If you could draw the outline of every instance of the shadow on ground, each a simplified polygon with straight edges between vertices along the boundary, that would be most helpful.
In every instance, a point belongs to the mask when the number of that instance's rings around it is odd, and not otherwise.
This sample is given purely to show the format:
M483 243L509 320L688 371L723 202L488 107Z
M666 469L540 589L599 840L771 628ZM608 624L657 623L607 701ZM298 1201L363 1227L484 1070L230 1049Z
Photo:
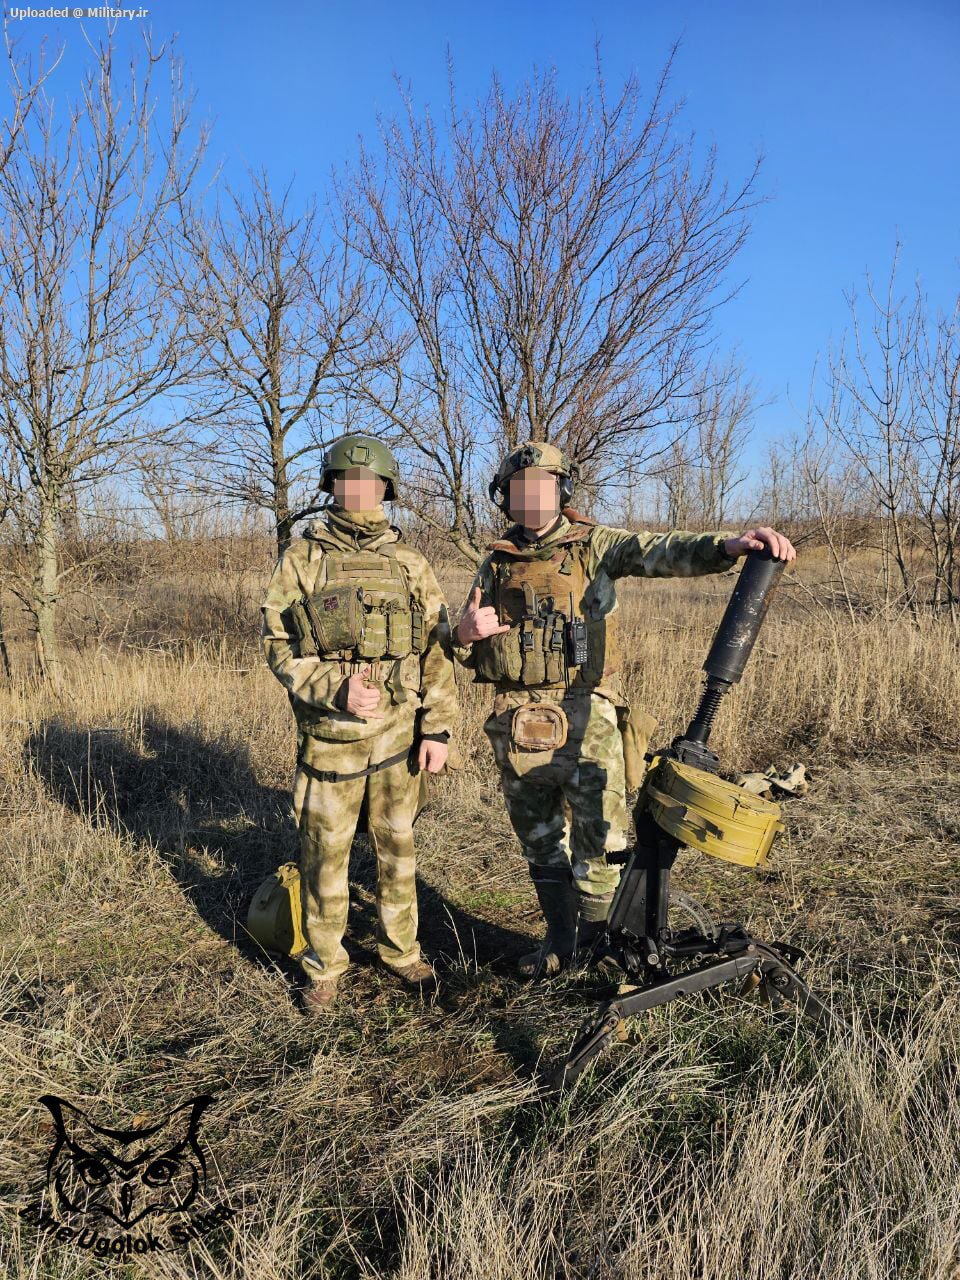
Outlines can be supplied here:
M84 730L52 718L30 737L25 749L26 764L39 774L52 797L94 825L106 826L155 847L207 925L253 960L262 956L241 928L251 895L262 880L282 861L297 859L298 844L285 790L260 784L243 743L205 738L154 718L144 720L140 741L134 744L116 730ZM498 967L531 946L527 936L475 916L447 900L441 892L418 876L421 939L428 954L463 957L471 963ZM372 902L356 902L358 887L373 892L376 878L374 859L365 838L355 840L350 873L354 902L346 945L354 960L371 960L369 944L375 918Z

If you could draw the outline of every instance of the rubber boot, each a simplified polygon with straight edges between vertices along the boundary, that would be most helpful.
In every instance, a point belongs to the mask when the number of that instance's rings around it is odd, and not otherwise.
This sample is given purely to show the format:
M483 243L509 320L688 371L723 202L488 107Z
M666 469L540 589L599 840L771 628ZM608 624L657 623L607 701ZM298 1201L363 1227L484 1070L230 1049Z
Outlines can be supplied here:
M614 897L613 891L600 895L578 892L579 906L577 924L577 955L588 960L601 943L606 930L606 924L610 907Z
M537 950L521 957L517 963L517 971L521 977L533 979L554 976L560 972L573 953L576 941L576 897L568 868L530 864L530 873L547 927L543 941Z

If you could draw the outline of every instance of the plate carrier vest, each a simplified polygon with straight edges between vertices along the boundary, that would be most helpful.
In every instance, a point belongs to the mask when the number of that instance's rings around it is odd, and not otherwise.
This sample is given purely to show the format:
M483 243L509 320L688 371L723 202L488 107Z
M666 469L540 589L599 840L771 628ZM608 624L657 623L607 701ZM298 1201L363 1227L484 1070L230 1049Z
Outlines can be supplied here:
M508 540L491 543L491 569L493 573L493 605L502 624L510 624L510 631L474 642L476 683L491 682L503 688L538 688L589 691L620 668L616 616L593 618L584 614L584 595L590 583L586 573L587 541L594 523L579 516L548 558L536 559Z
M405 572L397 559L394 542L378 550L324 550L321 570L311 595L290 606L300 643L300 656L315 656L356 664L386 658L400 660L425 649L424 614L412 597Z
M375 550L344 550L324 548L320 570L312 593L288 607L299 644L299 656L314 656L340 662L345 676L367 663L378 664L382 658L391 664L383 684L396 706L410 700L402 675L403 661L424 651L427 643L425 616L411 594L406 574L397 557L394 542ZM308 734L326 722L327 714L297 703L293 694L289 694L300 732Z

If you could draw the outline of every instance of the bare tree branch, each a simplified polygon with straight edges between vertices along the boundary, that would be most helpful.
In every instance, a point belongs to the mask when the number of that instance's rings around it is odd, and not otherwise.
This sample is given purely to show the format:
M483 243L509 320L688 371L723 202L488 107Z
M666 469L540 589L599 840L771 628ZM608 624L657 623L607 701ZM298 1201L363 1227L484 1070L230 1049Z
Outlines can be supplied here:
M448 108L442 131L402 89L403 115L381 122L378 153L362 147L359 163L339 194L353 226L352 243L385 285L375 355L357 384L362 402L400 448L417 459L432 502L439 495L453 539L477 551L484 531L479 496L494 455L525 438L556 441L578 458L587 485L598 487L641 450L640 438L654 427L682 423L695 389L714 309L725 299L721 284L746 235L757 169L734 189L720 183L713 151L700 162L677 128L678 107L666 104L669 61L646 101L632 76L614 102L608 99L598 60L596 81L576 103L561 96L553 73L535 76L510 99L495 76L486 97L471 109L460 108L450 67Z

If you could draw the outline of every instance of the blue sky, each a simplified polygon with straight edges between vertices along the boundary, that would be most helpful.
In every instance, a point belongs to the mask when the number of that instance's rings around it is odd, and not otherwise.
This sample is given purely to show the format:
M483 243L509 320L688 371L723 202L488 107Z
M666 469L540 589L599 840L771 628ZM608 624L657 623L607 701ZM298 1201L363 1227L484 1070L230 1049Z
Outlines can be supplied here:
M957 136L960 119L960 5L954 0L846 0L806 3L637 0L632 3L373 3L227 3L187 4L177 0L153 6L148 20L157 39L174 32L202 113L213 118L212 155L224 161L228 177L241 180L245 166L264 167L281 186L294 175L305 190L322 190L330 168L355 156L357 135L374 133L376 111L396 108L395 71L439 114L444 104L447 46L452 51L461 96L481 94L494 67L510 88L537 67L556 66L561 86L574 95L591 80L594 39L600 39L607 80L614 87L633 69L649 83L677 38L682 41L673 76L674 93L687 99L682 121L704 143L717 143L720 173L735 182L763 152L762 190L769 200L754 212L752 233L734 271L744 288L718 318L718 350L735 347L769 404L758 414L758 444L765 436L800 428L813 362L847 323L843 291L861 282L865 269L885 278L898 235L904 287L919 272L934 305L950 302L960 287L960 171ZM79 24L69 20L38 19L13 23L14 35L33 48L42 34L69 42L61 83L70 88L85 52ZM120 47L136 35L137 21L119 27Z

